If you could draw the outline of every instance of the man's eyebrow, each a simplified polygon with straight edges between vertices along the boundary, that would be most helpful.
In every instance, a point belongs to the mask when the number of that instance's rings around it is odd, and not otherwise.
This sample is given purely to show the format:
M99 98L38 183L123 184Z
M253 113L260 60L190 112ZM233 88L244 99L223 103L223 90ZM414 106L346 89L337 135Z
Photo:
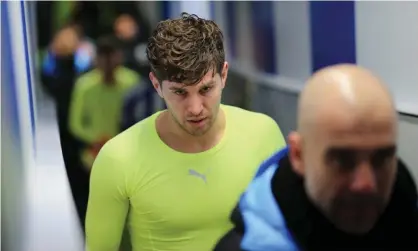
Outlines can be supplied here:
M180 90L184 90L184 87L172 86L171 87L170 85L169 90L174 90L175 91Z
M351 154L362 150L360 149L349 147L332 147L327 151L331 154L345 154L349 153ZM371 151L376 152L380 152L389 153L396 152L397 148L396 145L385 145L387 146L377 147L379 148L370 149ZM363 149L366 150L368 149Z
M185 87L187 87L187 85L183 85L179 86L172 85L167 89L176 91L179 90L185 90ZM208 86L215 84L215 79L212 79L200 85L203 86L201 87Z
M202 86L214 85L213 84L215 83L215 79L212 79L202 84Z
M396 152L397 150L397 146L395 145L389 145L385 147L383 147L376 149L376 152L387 154L392 154Z

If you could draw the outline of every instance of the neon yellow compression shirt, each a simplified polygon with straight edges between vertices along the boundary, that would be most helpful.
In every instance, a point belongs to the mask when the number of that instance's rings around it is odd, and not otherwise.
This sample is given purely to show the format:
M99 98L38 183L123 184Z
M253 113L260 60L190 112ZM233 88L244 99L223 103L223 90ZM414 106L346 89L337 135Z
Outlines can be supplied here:
M156 130L155 122L161 111L135 125L111 140L102 149L93 166L90 183L90 194L86 222L87 251L117 251L126 222L130 235L133 251L211 251L218 239L232 227L229 218L240 196L255 174L256 170L263 160L285 145L285 140L276 122L266 115L247 111L236 107L220 105L226 115L226 128L222 140L213 148L201 153L194 154L180 153L170 148L161 141Z

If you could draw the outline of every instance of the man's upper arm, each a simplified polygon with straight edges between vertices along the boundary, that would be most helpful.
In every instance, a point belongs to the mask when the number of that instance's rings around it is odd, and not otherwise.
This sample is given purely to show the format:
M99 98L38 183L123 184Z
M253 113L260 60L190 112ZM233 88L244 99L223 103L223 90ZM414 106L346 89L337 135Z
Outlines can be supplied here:
M117 152L112 148L112 140L103 147L96 159L93 165L90 181L90 192L86 220L86 243L88 251L117 251L119 248L129 207L128 195L126 189L126 177L124 171L124 165L126 164L119 161L113 156L117 156Z
M95 134L88 131L83 125L84 101L87 88L89 84L87 81L86 83L83 75L75 83L70 105L69 118L69 128L72 134L82 141L86 143L91 143L95 141Z

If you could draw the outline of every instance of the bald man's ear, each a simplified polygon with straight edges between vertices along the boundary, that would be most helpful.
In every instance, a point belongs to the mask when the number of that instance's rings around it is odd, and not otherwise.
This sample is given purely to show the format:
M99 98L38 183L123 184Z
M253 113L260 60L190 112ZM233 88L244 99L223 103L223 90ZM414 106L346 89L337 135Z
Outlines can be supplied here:
M302 138L300 134L299 133L294 131L290 133L288 137L289 153L289 158L292 165L292 170L301 176L304 176L305 170L303 158L302 142Z

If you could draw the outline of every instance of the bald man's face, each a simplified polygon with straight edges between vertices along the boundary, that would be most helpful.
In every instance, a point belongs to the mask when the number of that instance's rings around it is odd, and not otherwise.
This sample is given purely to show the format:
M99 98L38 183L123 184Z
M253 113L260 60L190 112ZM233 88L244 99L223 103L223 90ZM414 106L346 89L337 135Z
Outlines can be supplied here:
M396 119L393 113L375 110L367 114L359 114L355 115L339 111L333 112L325 112L315 125L312 125L306 134L291 142L291 152L300 150L300 153L290 153L297 170L305 179L305 187L310 198L336 227L346 232L360 234L365 233L371 230L388 203L391 193L396 173Z

